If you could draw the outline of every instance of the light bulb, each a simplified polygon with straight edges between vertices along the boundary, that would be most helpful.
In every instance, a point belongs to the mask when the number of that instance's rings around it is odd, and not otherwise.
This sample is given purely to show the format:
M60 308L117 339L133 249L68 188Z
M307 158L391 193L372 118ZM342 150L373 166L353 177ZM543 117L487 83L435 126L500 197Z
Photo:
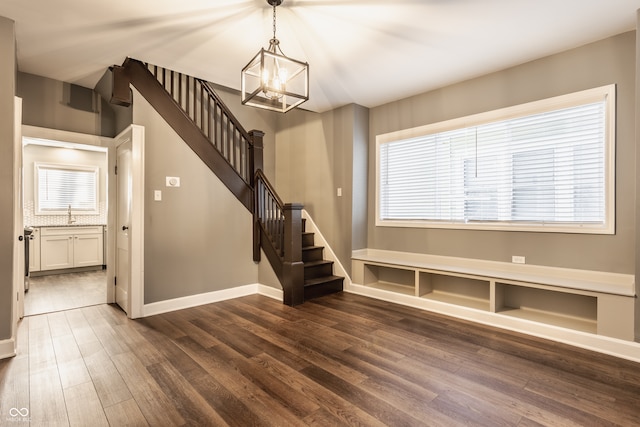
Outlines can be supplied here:
M279 68L278 71L278 76L283 85L287 82L288 76L288 70L285 68Z
M267 68L265 68L262 73L263 91L265 97L272 100L279 99L282 97L281 91L284 85L278 72L273 73L273 77L271 77L271 74Z
M271 85L274 90L279 91L282 89L282 85L280 77L281 76L275 75L272 81L272 85Z

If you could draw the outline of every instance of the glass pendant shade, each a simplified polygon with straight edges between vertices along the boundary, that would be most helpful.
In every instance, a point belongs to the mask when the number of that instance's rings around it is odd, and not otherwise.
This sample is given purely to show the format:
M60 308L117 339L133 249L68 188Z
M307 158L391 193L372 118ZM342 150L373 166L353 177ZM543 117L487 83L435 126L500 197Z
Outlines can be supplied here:
M241 90L242 94L242 104L280 112L286 112L308 100L309 96L309 67L307 63L295 60L274 52L278 41L272 38L269 50L261 49L257 54L242 70Z

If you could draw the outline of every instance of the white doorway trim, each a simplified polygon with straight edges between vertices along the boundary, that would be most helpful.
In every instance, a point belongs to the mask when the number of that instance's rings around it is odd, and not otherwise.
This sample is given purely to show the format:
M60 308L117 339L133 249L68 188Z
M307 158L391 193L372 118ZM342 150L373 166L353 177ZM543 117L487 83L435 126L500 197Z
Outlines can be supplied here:
M108 304L114 301L112 285L114 280L113 260L110 256L110 249L114 243L111 239L109 230L113 228L112 211L112 199L113 185L111 176L113 173L112 151L115 152L114 143L114 138L105 137L94 135L26 125L22 125L22 138L40 139L50 141L63 141L69 143L85 145L91 146L106 147L108 160L107 163L109 170L107 174L107 232L105 236L107 252L106 257L106 266L107 264L106 277L107 282L106 291L106 300Z
M24 310L25 268L24 247L25 243L24 238L22 192L22 148L21 127L20 127L22 116L22 99L18 97L14 97L14 123L13 164L14 171L13 190L13 205L14 211L12 229L12 240L14 244L13 251L13 288L12 297L13 301L11 305L12 317L11 337L7 340L0 341L0 358L12 356L16 355L17 345L17 338L18 322L23 316Z
M130 284L131 300L131 309L130 318L138 318L144 316L144 217L145 199L144 195L145 183L144 155L145 143L145 130L143 126L135 125L130 125L132 140L132 173L133 183L131 220L133 229L130 236L131 242L131 261L130 266L132 279Z
M132 263L131 301L129 317L134 318L143 316L144 297L144 165L144 126L132 125L119 135L131 131L132 141L133 197L132 226L134 223L136 232L132 234ZM108 147L108 183L107 246L106 262L107 266L107 303L115 303L115 289L114 285L115 269L115 230L116 224L115 215L116 189L115 166L117 137L112 138L26 125L22 125L22 137L50 140L55 140L87 145Z

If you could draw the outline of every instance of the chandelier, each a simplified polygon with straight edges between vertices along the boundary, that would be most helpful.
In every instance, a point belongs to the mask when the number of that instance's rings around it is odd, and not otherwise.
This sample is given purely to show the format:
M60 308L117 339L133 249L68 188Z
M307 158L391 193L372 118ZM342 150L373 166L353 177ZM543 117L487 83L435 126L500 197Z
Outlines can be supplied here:
M289 58L282 52L279 41L276 37L276 7L280 5L283 0L267 0L267 3L273 7L273 36L269 41L268 49L262 48L256 55L242 70L241 90L242 94L242 104L284 113L296 107L309 99L309 67L308 63Z

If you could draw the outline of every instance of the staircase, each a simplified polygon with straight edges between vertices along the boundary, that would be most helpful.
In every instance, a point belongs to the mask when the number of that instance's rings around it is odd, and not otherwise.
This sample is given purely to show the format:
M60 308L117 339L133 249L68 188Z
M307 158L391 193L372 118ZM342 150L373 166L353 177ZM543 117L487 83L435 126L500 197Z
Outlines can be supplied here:
M325 260L323 256L324 252L324 246L315 246L315 237L314 233L306 231L306 220L302 220L302 258L304 270L304 301L329 294L339 292L343 290L343 283L344 277L333 275L333 261Z
M257 130L246 131L206 81L129 58L121 66L113 66L113 96L111 102L120 105L131 105L129 86L133 85L248 210L253 213L254 261L260 262L262 248L283 287L283 303L293 306L303 303L307 300L343 290L343 278L333 275L333 262L323 259L324 247L314 245L314 234L305 231L305 222L301 216L302 204L284 204L262 171L262 132Z

